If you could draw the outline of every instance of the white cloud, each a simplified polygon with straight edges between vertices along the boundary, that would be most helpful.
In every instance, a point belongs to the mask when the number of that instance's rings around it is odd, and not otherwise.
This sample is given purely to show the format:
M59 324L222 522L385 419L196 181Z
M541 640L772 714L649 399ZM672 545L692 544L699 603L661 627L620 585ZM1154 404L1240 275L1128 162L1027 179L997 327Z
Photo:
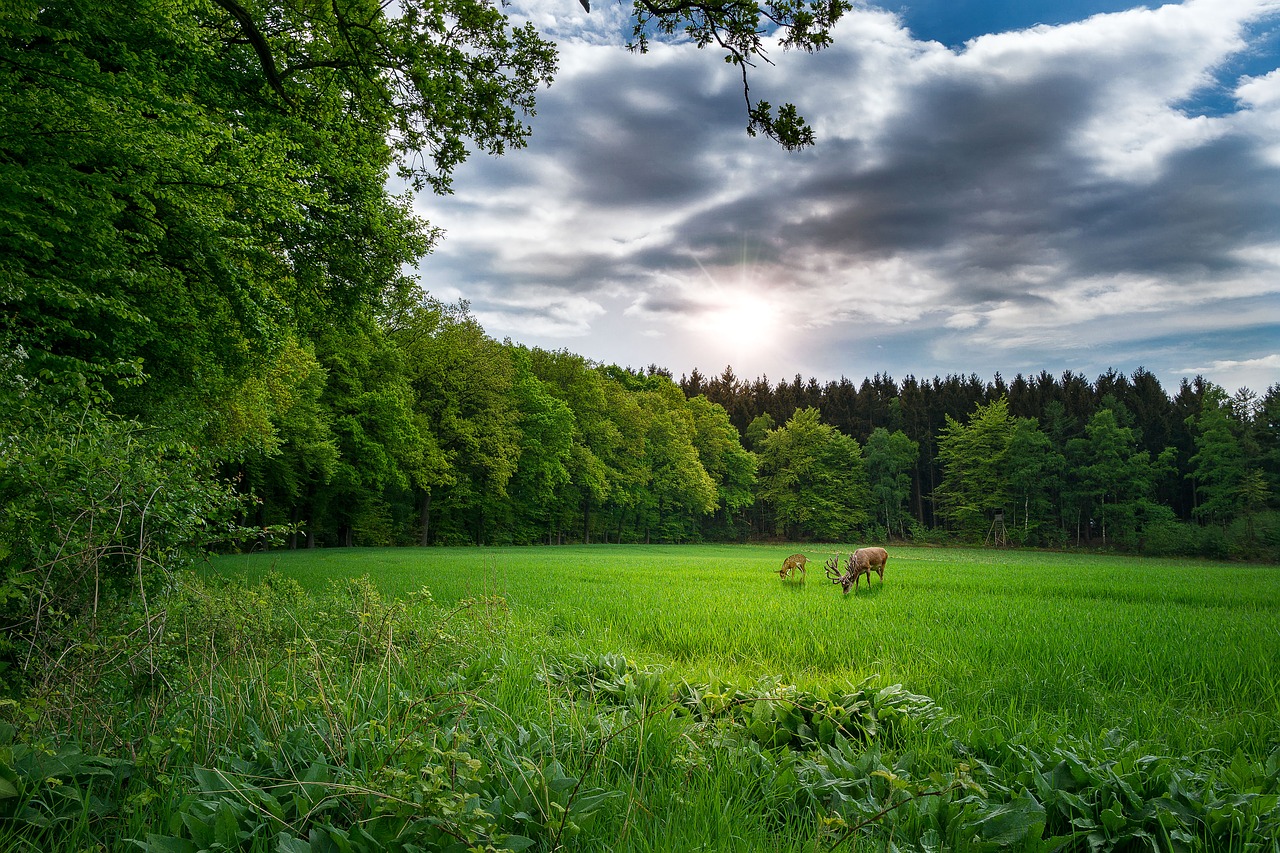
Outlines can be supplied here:
M1280 354L1271 354L1264 357L1241 360L1218 360L1206 367L1179 369L1177 373L1188 375L1243 368L1254 368L1270 370L1280 372Z
M1202 376L1214 382L1230 392L1240 388L1247 388L1261 395L1274 385L1280 384L1280 354L1273 353L1262 357L1245 359L1223 359L1212 361L1207 366L1176 369L1173 373L1186 376Z

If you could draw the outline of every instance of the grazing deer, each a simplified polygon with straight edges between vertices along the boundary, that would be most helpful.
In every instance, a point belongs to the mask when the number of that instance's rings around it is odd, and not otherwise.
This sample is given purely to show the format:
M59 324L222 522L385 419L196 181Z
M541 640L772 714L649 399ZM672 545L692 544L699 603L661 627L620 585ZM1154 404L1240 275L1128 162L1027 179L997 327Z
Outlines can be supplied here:
M837 553L826 561L825 568L826 576L833 584L841 584L844 594L848 593L851 586L856 586L860 574L868 569L858 567L854 560L854 555L850 554L847 570L842 574L839 568L840 554Z
M864 573L867 577L869 590L871 585L870 575L872 571L877 571L883 584L883 572L888 556L883 548L867 548L857 550L849 555L845 572L842 575L839 571L839 553L826 562L826 575L833 584L840 584L846 596L852 586L856 590L860 578Z
M798 570L802 583L805 579L808 559L804 554L795 554L788 557L784 562L782 568L779 572L780 577L784 579L794 579Z
M876 571L883 584L884 572L888 557L887 551L880 547L870 547L856 550L850 557L851 564L855 563L859 566L865 566L864 570L868 578L868 584L870 587L870 571Z

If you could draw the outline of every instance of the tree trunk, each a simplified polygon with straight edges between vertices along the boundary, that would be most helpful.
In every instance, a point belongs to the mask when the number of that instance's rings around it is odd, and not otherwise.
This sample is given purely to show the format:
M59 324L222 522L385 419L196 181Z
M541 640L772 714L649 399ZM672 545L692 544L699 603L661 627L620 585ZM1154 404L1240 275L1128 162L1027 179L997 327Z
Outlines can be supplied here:
M431 492L427 491L424 495L420 512L421 534L419 545L423 546L429 546Z

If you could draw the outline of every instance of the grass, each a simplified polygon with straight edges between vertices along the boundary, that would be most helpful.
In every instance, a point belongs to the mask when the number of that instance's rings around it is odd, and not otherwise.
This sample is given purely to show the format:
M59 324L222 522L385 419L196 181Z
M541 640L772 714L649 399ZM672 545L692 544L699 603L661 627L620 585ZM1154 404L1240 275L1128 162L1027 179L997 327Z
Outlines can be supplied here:
M1279 567L1160 561L1094 555L893 547L885 578L846 596L822 577L823 548L805 548L812 560L806 584L782 582L775 571L794 549L756 546L595 546L556 548L340 550L225 556L176 582L167 602L167 630L146 656L157 665L146 682L130 667L68 669L67 690L24 704L22 727L0 721L0 851L97 851L307 853L431 850L720 851L1066 851L1139 849L1273 853L1280 837ZM82 651L85 662L122 660L123 630Z
M806 547L811 560L806 584L782 582L775 572L792 548L748 546L572 546L551 548L296 551L220 558L212 569L258 575L275 570L315 590L334 578L365 574L389 596L426 586L442 604L480 593L502 594L545 654L618 652L690 679L747 681L774 674L801 685L857 683L869 677L931 696L972 731L994 729L1005 734L1046 726L1092 737L1115 729L1177 755L1211 749L1263 758L1280 742L1280 568L1097 555L958 549L893 548L884 579L845 597L822 577L821 562L835 548Z

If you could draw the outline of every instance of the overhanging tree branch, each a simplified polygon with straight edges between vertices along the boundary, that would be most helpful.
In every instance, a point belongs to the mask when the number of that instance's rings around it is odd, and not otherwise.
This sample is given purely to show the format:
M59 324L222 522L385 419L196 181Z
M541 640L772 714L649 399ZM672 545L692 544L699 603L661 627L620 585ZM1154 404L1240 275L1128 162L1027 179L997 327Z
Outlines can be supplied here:
M792 151L814 145L814 133L792 103L783 104L776 113L767 101L752 102L747 69L754 66L753 58L773 64L766 54L763 38L771 33L778 35L778 42L784 49L797 48L812 53L830 45L832 28L842 15L852 7L850 0L773 0L764 4L753 0L633 0L633 40L628 46L632 51L646 53L650 33L670 36L681 30L700 48L715 44L725 51L725 61L740 67L748 115L747 132L753 136L762 133Z
M257 27L250 13L233 0L212 0L215 4L229 13L236 21L248 42L254 49L269 85L286 103L292 105L292 101L284 89L282 77L278 71L271 49L262 33Z

